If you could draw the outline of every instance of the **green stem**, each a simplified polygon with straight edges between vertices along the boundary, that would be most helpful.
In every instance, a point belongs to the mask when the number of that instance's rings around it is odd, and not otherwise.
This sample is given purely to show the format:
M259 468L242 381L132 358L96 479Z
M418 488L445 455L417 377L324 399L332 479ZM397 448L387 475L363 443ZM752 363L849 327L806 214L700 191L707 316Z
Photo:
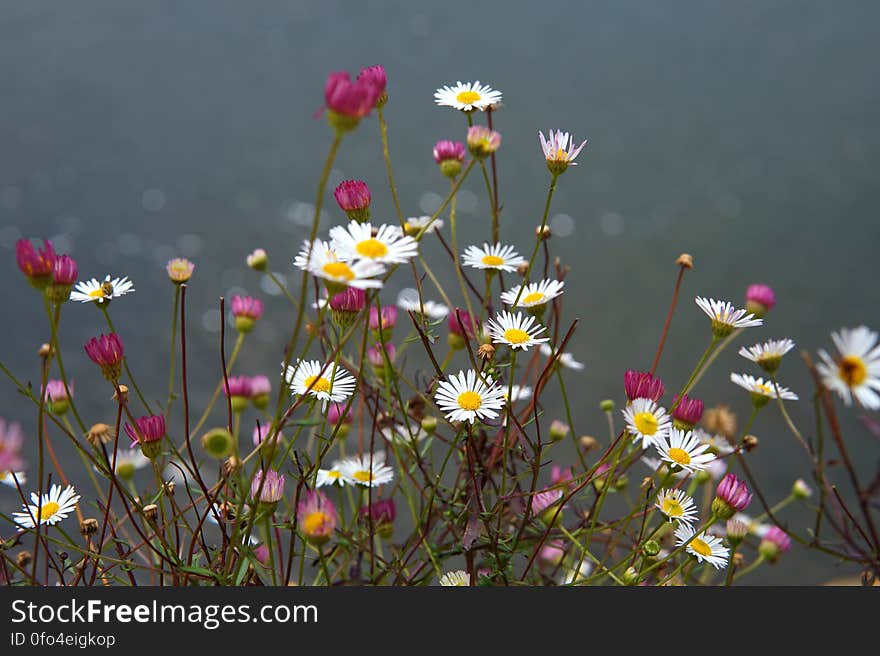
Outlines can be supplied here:
M377 112L380 128L383 152L389 184L395 208L401 227L404 227L405 221L400 205L393 176L388 144L387 129L387 125L384 116L384 112L382 107L378 107Z
M174 377L176 361L177 345L177 328L181 290L179 285L175 285L171 331L169 372L168 385L168 398L164 414L167 421L170 414L171 405L175 397L174 392Z
M535 244L519 291L512 305L515 308L519 300L529 281L529 277L541 244L543 232L546 225L552 200L559 175L559 173L553 173L551 179L550 185L546 199L541 224L537 234Z
M148 414L153 414L151 409L132 374L128 364L127 358L123 355L122 361L125 372L141 403L146 410ZM107 325L111 332L115 333L117 332L110 317L107 303L103 303L98 306L104 315Z

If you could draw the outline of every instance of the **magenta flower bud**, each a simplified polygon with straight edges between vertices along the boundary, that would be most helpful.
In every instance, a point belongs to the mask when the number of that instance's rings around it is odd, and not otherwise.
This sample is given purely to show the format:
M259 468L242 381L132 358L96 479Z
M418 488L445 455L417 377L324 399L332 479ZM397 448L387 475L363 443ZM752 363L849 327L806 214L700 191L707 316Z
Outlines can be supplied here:
M775 525L768 529L758 547L759 554L774 564L781 554L790 550L792 545L790 537L783 530Z
M450 342L454 347L463 348L465 338L473 339L477 332L478 325L478 320L470 315L467 311L456 308L453 312L450 313L447 322L451 338Z
M261 375L250 377L250 399L254 406L261 409L266 407L268 403L271 390L271 383L268 377Z
M20 452L24 442L24 435L20 424L16 422L12 422L7 424L6 420L0 417L0 471L7 472L20 472L24 467L24 463L20 455Z
M264 565L268 565L271 561L270 560L270 554L269 547L264 543L254 547L254 556L260 564Z
M248 405L252 392L251 379L247 376L230 376L228 379L228 394L233 411L238 412L242 412Z
M72 286L76 281L78 273L77 269L77 265L74 259L67 255L60 255L55 261L53 267L52 280L53 284L67 286Z
M91 360L101 367L103 375L107 380L116 381L120 376L123 358L123 347L121 339L114 333L106 335L102 334L98 337L92 338L85 344L84 349Z
M331 537L338 523L338 518L335 506L332 502L323 492L310 490L306 490L297 507L297 528L302 532L306 539L314 544L323 544Z
M774 290L769 285L759 284L753 284L748 286L746 293L746 310L751 313L760 318L775 307L776 303L776 298Z
M354 129L362 118L369 114L376 105L382 90L366 79L352 81L348 72L336 72L329 75L325 83L324 97L326 106L328 110L328 120L332 127L341 133Z
M543 560L551 564L556 565L560 563L565 555L564 545L563 541L555 540L546 543L541 549L538 556Z
M371 517L373 522L378 523L389 523L393 522L396 516L396 507L392 498L381 500L374 500L371 506L367 505L361 507L359 512L362 517L366 518Z
M327 416L327 422L332 425L335 425L341 422L349 425L353 420L353 416L350 409L346 410L346 403L339 403L333 402L328 405Z
M386 362L385 356L386 354L388 362L393 363L396 355L396 346L389 342L385 344L385 355L382 355L382 344L375 344L367 349L367 357L370 364L376 369L380 371L384 369Z
M51 282L55 261L57 256L51 242L47 240L43 241L43 248L36 250L30 240L21 239L16 242L16 258L19 269L25 274L32 286L40 289L44 288Z
M390 336L390 331L396 324L398 309L394 306L382 306L381 312L374 306L370 307L369 321L369 326L372 331L383 331Z
M469 128L467 134L467 144L469 152L477 159L484 159L497 151L501 144L501 137L500 133L483 126L476 125Z
M672 413L675 426L682 430L690 430L699 422L702 416L704 408L702 400L690 398L687 394L682 395L680 399L676 393L673 398L673 405L674 409Z
M727 473L717 486L715 499L712 504L712 511L715 516L723 520L730 519L735 514L745 509L749 504L752 498L745 482L740 480L732 473Z
M70 400L73 395L73 385L72 381L66 388L63 380L48 380L44 389L44 398L48 404L50 412L57 415L62 415L70 408Z
M461 170L466 150L463 143L447 140L441 140L436 143L433 150L434 159L440 168L442 174L451 179L457 177Z
M265 442L274 432L274 429L270 423L259 423L254 428L252 435L252 439L254 446L259 446ZM280 440L281 436L280 432L275 434L272 442L276 443Z
M357 78L358 82L371 85L379 91L376 103L377 108L382 108L387 101L387 77L385 69L382 65L374 65L368 67L362 68Z
M557 485L563 483L570 483L573 479L573 475L571 467L562 468L557 465L553 465L551 472L551 485Z
M625 392L628 399L632 401L638 398L644 398L652 400L656 402L662 397L665 391L665 387L660 379L647 372L643 372L634 370L626 370L624 377Z
M283 496L285 480L284 475L271 469L267 470L259 470L255 475L252 481L250 489L250 494L251 498L269 506L273 506L279 502Z
M547 525L558 523L562 518L562 513L557 504L564 496L563 491L558 489L551 489L536 493L532 496L530 504L532 517L538 517Z
M152 459L158 455L161 449L161 441L166 432L165 420L162 415L142 416L135 420L135 427L128 423L123 426L126 433L132 441L130 446L133 448L139 444L142 452L145 457Z
M329 301L330 308L334 311L343 311L356 313L362 311L366 304L366 292L362 289L349 287L344 291L332 296Z
M184 258L175 258L170 260L166 265L166 272L170 280L175 284L181 284L187 282L191 277L194 271L195 265L190 261Z
M347 180L338 184L334 191L334 195L339 206L348 216L352 220L362 223L369 221L370 217L371 194L368 186L363 180Z
M258 299L248 296L239 296L237 295L232 297L232 313L235 319L235 325L237 330L242 333L246 333L251 331L256 323L262 316L264 307L263 302Z

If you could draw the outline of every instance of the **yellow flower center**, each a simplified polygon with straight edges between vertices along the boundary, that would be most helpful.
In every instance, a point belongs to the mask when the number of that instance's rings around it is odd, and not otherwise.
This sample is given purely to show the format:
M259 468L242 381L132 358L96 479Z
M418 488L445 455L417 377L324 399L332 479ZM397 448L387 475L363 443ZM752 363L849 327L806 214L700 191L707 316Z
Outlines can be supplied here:
M329 262L324 264L322 268L327 275L333 278L340 278L349 281L355 278L355 274L347 264L343 262Z
M499 266L504 264L504 259L498 256L492 255L486 255L481 258L482 263L488 266Z
M337 479L341 477L341 472L335 470L331 470L327 472L327 476L328 478Z
M567 161L568 157L568 152L561 148L559 148L556 153L556 161Z
M672 460L681 465L685 465L690 464L691 458L688 452L680 448L673 447L668 450L668 455Z
M98 287L88 293L88 296L92 298L104 298L105 295L102 287Z
M683 508L679 501L672 497L668 497L662 502L663 512L668 516L677 517L683 515Z
M331 384L326 378L315 376L306 377L305 384L306 388L311 387L311 392L316 393L320 392L329 393L331 390Z
M528 294L521 299L521 304L533 304L542 302L545 298L545 294L540 292L533 292Z
M388 248L383 242L374 238L372 238L358 242L356 245L356 249L359 254L364 257L373 259L386 256L388 253Z
M53 501L48 501L41 506L40 513L40 520L45 521L49 519L57 513L60 507L58 503Z
M853 387L861 385L867 379L867 367L862 359L853 355L847 355L840 360L839 367L839 373L840 377L848 386Z
M482 397L476 392L468 390L460 394L457 399L459 406L463 409L469 411L474 411L479 409L482 404Z
M308 535L313 535L326 533L326 527L330 522L330 517L324 511L316 511L308 514L303 521L303 531Z
M641 434L650 436L656 434L658 427L658 422L655 416L649 412L641 412L635 414L633 420L635 427Z
M466 90L459 93L456 97L457 101L463 104L472 104L481 99L480 94L474 91L470 90Z
M367 470L358 470L352 473L352 477L356 480L363 483L368 483L372 482L373 478L372 473Z
M712 555L712 551L709 545L704 541L699 538L694 538L689 545L691 549L702 556L707 557Z
M513 344L520 344L529 341L530 337L529 333L523 330L515 328L510 328L504 331L504 338L509 342Z
M766 384L757 384L755 387L755 391L765 396L769 397L773 395L773 388Z

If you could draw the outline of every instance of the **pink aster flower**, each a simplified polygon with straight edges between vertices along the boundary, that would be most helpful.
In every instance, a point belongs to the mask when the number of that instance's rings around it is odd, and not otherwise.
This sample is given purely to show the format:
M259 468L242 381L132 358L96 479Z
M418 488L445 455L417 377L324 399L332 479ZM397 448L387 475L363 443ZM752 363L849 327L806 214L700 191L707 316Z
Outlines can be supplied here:
M627 370L624 375L624 383L626 396L631 401L640 398L645 398L657 402L663 396L665 389L661 379L654 377L651 373L632 370Z
M467 134L467 144L469 152L477 159L484 159L494 153L500 148L501 142L501 134L484 126L474 125L469 128Z
M686 394L680 397L676 394L673 398L673 408L672 415L677 427L690 429L699 422L702 416L704 408L702 400L691 398Z
M746 293L746 310L757 317L761 317L775 307L776 303L776 296L774 291L770 286L762 284L753 284L748 286Z
M271 469L267 470L259 470L255 475L251 483L250 492L251 498L265 504L273 505L278 503L283 496L285 480L284 475Z
M166 429L164 416L160 415L143 416L135 420L135 427L128 423L123 426L126 433L132 441L131 446L133 447L138 444L156 442L160 441L165 435Z
M24 440L24 435L21 426L18 422L12 422L8 423L0 416L0 472L16 472L24 469L24 463L21 457L20 453Z
M371 85L378 90L378 95L376 105L380 109L387 101L387 75L383 65L374 65L362 68L357 78L358 82Z
M744 510L749 504L753 496L749 491L745 481L739 480L735 474L728 472L717 486L715 499L712 504L712 511L715 516L725 520L733 517L736 513Z
M248 296L240 296L236 295L232 297L232 311L235 321L236 328L239 332L246 333L251 331L257 321L261 318L264 308L263 302L258 299Z
M397 319L398 311L396 306L383 306L380 311L374 306L370 307L369 324L370 329L376 331L386 331L394 328Z
M84 349L91 360L101 367L103 375L107 380L116 381L120 376L123 359L123 347L121 339L114 333L106 335L102 334L98 337L92 338L85 344Z
M18 267L27 277L34 287L43 288L51 281L55 261L57 256L50 241L44 239L43 248L37 250L28 239L20 239L16 244L16 256Z
M329 75L326 81L324 92L325 104L328 110L328 118L332 126L338 130L345 131L353 129L363 117L367 116L376 105L383 90L378 87L369 79L360 79L352 80L348 72L336 72Z
M331 537L338 523L337 511L334 504L322 491L306 490L297 506L297 526L309 542L316 544L323 544Z
M555 175L561 174L571 165L576 165L575 159L587 143L586 139L576 147L573 136L566 132L550 130L546 139L541 131L539 136L543 153L549 170Z

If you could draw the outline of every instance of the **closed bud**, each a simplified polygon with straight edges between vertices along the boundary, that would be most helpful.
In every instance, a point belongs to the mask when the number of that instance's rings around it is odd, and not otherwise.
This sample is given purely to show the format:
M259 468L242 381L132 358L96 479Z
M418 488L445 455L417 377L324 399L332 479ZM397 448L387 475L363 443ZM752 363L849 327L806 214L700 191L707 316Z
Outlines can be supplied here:
M599 407L602 412L608 413L612 412L615 408L615 401L608 399L600 401Z
M435 432L438 424L437 418L432 416L427 416L422 419L421 424L421 428L430 435Z
M551 441L556 442L563 440L568 435L570 428L568 425L558 420L555 420L550 423L549 434Z
M802 479L797 479L792 486L792 495L799 500L804 500L808 498L812 495L812 490L808 484Z
M219 459L223 459L230 455L234 446L234 439L231 433L225 428L214 428L203 435L201 439L201 443L206 452L213 457Z
M261 248L257 248L252 253L247 256L246 261L247 265L251 268L258 271L263 271L267 270L268 264L268 256L266 251Z
M634 567L630 566L625 571L623 575L623 582L627 585L636 585L639 580L639 572Z
M547 226L540 226L535 229L536 238L542 241L550 239L552 235L551 229Z
M47 343L43 343L40 347L38 351L38 355L43 358L49 357L52 351L51 345Z
M659 543L653 539L648 539L644 544L642 548L643 553L647 557L652 558L656 557L659 553L661 548Z

